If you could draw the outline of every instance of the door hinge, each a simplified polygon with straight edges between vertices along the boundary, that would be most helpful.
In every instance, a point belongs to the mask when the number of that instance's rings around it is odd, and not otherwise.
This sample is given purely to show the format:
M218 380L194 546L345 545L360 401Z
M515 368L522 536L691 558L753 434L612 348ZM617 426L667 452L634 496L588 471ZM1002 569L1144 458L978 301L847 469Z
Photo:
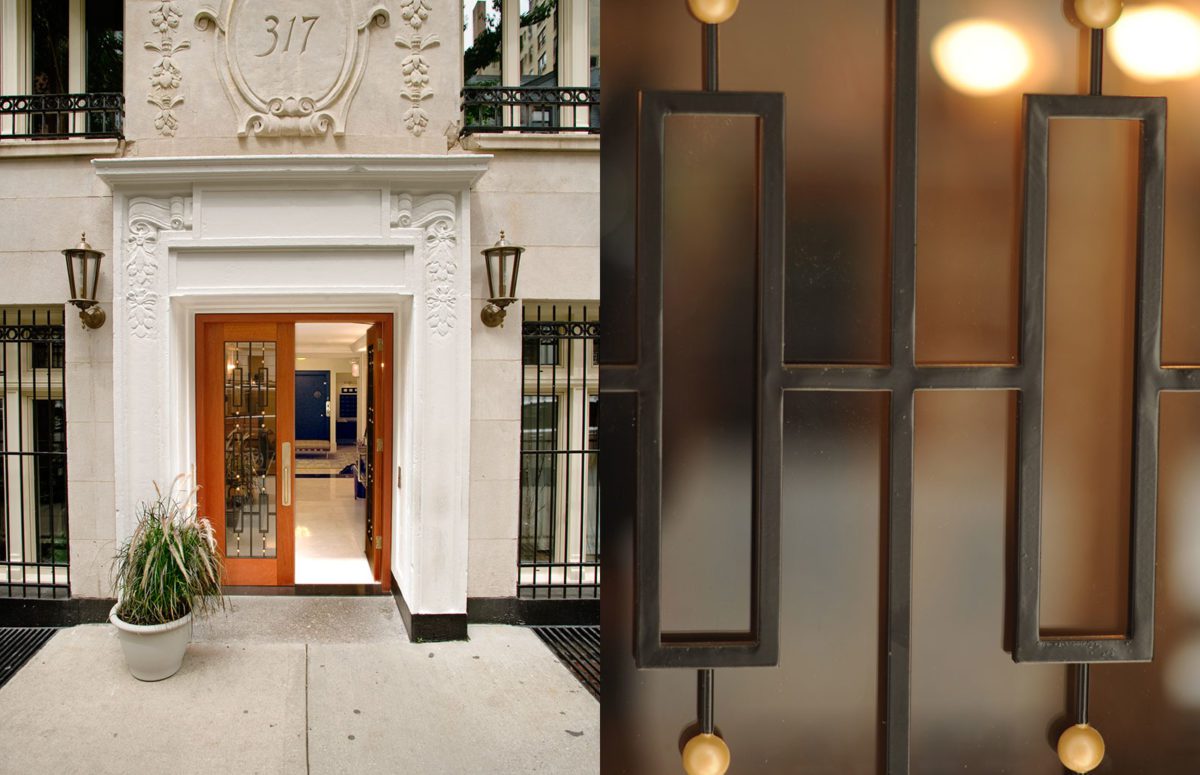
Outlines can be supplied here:
M374 537L374 548L377 550L381 550L383 547L382 536L378 535Z
M382 452L384 448L384 441L382 436L376 438L376 452Z
M398 466L397 469L397 489L402 489L402 467Z
M378 352L383 352L383 342L381 339L374 342L374 349Z

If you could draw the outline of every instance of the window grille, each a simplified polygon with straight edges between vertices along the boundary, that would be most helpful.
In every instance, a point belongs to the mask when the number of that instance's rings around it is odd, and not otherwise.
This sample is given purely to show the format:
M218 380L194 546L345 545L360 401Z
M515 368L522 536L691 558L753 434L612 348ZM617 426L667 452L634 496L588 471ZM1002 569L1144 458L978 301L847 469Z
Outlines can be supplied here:
M65 347L62 309L0 309L0 514L0 597L67 597L69 589L66 430L64 375L64 355Z
M542 304L523 309L523 386L522 397L518 582L518 596L530 598L596 598L599 593L599 500L597 435L599 374L594 354L599 329L594 310L585 307Z

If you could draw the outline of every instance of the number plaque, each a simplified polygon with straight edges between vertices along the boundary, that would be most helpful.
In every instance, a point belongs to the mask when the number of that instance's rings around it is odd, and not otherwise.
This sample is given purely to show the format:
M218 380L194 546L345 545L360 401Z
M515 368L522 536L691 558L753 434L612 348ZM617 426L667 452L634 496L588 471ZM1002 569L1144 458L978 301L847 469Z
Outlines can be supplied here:
M387 27L390 15L383 5L367 5L368 0L223 0L219 9L202 6L194 21L200 31L216 30L216 68L238 114L238 136L304 136L343 135L349 103L363 75L371 26Z

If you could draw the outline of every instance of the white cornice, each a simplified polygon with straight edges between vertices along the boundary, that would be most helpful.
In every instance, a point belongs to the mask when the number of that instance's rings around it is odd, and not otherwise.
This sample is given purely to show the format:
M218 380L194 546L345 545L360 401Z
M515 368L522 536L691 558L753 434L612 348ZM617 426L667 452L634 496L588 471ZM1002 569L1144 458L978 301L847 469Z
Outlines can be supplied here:
M454 154L450 155L264 155L96 159L92 162L99 176L114 190L131 190L170 185L212 182L239 185L320 181L325 183L373 181L397 183L408 189L466 189L475 183L486 171L492 156L487 154Z
M465 149L472 151L550 151L599 153L601 145L600 135L583 133L575 134L564 133L558 134L530 133L526 134L508 133L479 133L465 136L462 142Z

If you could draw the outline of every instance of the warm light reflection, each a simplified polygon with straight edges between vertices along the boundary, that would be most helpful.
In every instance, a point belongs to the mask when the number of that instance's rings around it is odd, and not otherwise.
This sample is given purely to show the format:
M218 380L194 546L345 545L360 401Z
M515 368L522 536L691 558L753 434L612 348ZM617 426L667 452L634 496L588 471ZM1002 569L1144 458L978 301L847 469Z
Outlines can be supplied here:
M1010 88L1023 78L1030 69L1031 57L1029 47L1017 32L1007 25L996 21L981 19L967 19L949 25L936 34L932 44L933 63L940 76L954 89L973 96L980 96L996 94Z
M1200 20L1186 10L1172 5L1160 4L1136 8L1129 8L1109 32L1110 51L1115 62L1125 73L1139 80L1150 82L1185 79L1200 74Z

